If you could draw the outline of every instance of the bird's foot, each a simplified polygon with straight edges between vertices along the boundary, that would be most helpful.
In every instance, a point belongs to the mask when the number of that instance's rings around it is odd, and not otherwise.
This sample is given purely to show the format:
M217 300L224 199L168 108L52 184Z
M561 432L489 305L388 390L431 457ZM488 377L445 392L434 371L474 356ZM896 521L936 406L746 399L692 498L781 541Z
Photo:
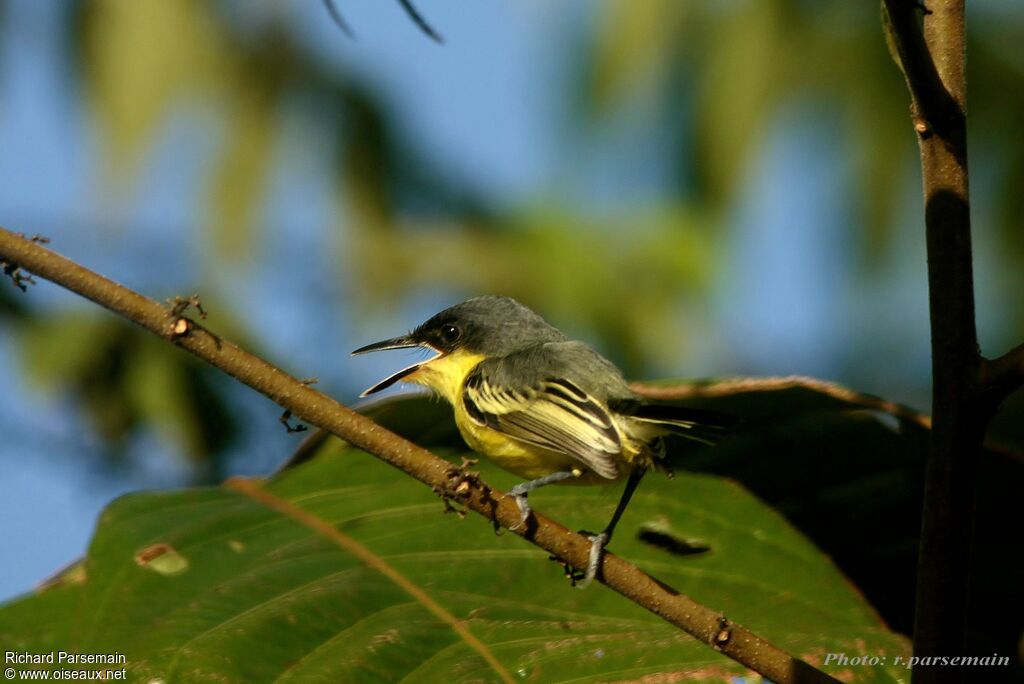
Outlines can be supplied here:
M580 534L585 534L591 542L591 545L587 567L581 579L574 579L574 586L580 589L586 588L595 579L600 566L604 550L610 539L610 535L606 531L599 534L591 534L582 530Z
M528 502L527 492L521 490L521 486L518 485L509 490L508 494L514 497L519 508L520 514L520 519L519 523L508 529L513 530L520 529L526 525L528 519L532 512L532 510Z
M578 533L587 537L591 542L591 546L586 570L581 570L564 561L560 561L566 576L574 587L583 589L593 582L600 567L604 550L610 539L610 535L606 532L595 534L582 529ZM550 556L551 560L558 560L555 556Z

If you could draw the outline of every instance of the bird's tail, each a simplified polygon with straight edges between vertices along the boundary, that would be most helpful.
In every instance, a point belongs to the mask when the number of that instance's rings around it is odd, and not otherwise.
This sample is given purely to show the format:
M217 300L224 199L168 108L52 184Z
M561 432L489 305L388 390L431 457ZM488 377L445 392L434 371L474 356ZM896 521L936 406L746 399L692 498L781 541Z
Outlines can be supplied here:
M733 416L708 410L696 409L669 404L661 404L633 401L627 401L613 406L613 410L643 424L647 424L661 432L671 432L686 438L707 444L713 445L737 424L738 420Z

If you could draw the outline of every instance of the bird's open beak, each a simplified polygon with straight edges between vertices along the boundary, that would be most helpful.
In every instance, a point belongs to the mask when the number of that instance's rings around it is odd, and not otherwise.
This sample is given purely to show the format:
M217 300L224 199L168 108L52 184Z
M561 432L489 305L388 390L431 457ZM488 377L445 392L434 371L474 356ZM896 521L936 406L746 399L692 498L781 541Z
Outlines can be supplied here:
M391 375L362 392L360 397L365 397L385 389L419 370L421 366L437 358L442 353L428 344L414 340L410 335L406 335L366 345L352 352L353 355L385 350L411 348L423 348L432 351L435 355L430 358L411 365Z

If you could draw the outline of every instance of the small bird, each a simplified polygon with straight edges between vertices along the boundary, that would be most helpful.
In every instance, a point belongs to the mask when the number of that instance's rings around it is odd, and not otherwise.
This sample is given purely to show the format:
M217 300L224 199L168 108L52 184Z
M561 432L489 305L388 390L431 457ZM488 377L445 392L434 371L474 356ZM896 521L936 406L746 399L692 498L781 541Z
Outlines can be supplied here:
M419 347L434 352L432 357L404 368L365 390L361 396L374 394L400 381L427 386L452 404L458 429L469 447L494 461L498 466L526 480L509 491L519 505L522 526L531 514L527 495L548 483L600 484L627 478L626 486L611 520L602 533L590 536L592 545L582 587L595 578L603 551L640 480L649 468L663 466L664 448L662 437L671 432L709 445L734 423L734 418L717 413L650 402L631 391L617 367L584 342L572 340L527 307L506 296L480 296L445 309L405 335L361 347L353 355L384 350Z

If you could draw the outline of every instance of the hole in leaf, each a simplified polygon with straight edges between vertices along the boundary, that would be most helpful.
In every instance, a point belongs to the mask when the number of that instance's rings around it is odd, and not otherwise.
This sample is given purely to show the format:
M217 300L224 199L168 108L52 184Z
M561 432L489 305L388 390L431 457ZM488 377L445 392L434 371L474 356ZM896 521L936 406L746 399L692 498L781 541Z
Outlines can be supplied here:
M136 553L134 559L139 566L153 571L163 575L171 576L180 574L186 571L189 566L188 560L167 543L158 543L143 548Z
M641 526L637 533L637 539L647 544L663 550L674 555L684 556L701 554L710 551L711 547L708 542L697 539L688 539L658 526L646 524Z

